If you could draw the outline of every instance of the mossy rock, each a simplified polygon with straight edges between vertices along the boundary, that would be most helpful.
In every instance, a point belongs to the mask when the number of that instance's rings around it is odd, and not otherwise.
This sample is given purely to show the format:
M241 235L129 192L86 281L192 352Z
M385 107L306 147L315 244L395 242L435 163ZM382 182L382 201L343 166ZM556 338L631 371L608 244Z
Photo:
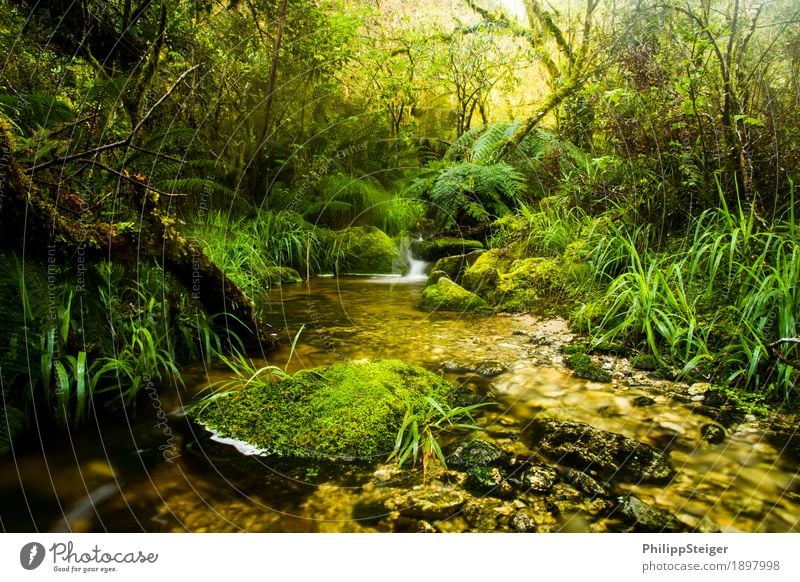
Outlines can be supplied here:
M480 241L457 238L443 237L420 242L418 250L420 259L429 262L433 262L445 257L465 254L477 249L483 249L484 245Z
M490 309L485 300L463 288L449 279L441 277L436 284L425 288L422 293L421 308L427 311L456 311L463 312L468 311L488 313Z
M564 293L565 286L559 262L554 259L537 257L517 260L512 263L507 273L501 273L492 297L492 303L498 306L500 310L509 312L526 311L532 308L545 306L551 303L553 297Z
M401 257L396 244L391 238L378 228L371 226L358 226L336 233L336 241L344 256L342 270L349 274L405 274L408 267Z
M507 460L507 455L501 448L494 444L478 439L472 439L465 442L460 443L450 455L446 459L448 466L457 469L465 470L476 466L485 467L505 464Z
M426 287L428 287L437 284L441 278L451 279L446 272L438 270L433 270L429 275L426 283Z
M560 464L585 472L595 474L601 478L614 482L618 481L663 483L668 482L674 475L674 471L664 454L644 444L622 435L602 430L584 423L545 417L540 417L532 420L526 428L523 435L535 449L546 457Z
M271 267L266 269L265 274L267 280L270 287L277 287L284 283L299 283L303 280L299 273L294 269L287 267Z
M467 289L472 292L485 297L494 291L499 280L499 273L507 273L516 258L506 249L492 249L480 255L464 272L461 283Z
M424 369L395 360L376 361L357 361L304 371L275 383L253 383L241 390L223 395L191 410L189 414L196 422L220 436L240 440L269 455L307 459L324 459L338 461L383 461L393 449L398 431L408 410L422 412L431 409L427 397L449 406L456 390L439 376Z
M610 382L612 378L610 374L595 363L589 355L579 353L571 356L565 361L566 365L571 369L576 377L591 381L602 382Z
M432 274L438 271L444 272L452 281L459 283L464 271L476 262L480 256L487 251L480 249L471 252L467 254L444 257L438 260L434 265L432 270Z
M640 354L631 358L631 367L637 370L652 372L659 370L661 366L658 360L655 356L648 354Z

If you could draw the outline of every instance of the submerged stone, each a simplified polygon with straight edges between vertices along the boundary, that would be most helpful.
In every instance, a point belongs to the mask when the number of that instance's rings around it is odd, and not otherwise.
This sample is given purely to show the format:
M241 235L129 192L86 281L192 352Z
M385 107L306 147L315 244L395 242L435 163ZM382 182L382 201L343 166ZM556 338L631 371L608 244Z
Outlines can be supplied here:
M611 497L611 492L603 485L588 475L580 471L570 469L565 476L565 480L576 489L592 498L607 498Z
M617 514L630 523L635 531L651 533L666 532L679 532L685 529L679 521L670 513L648 504L634 496L618 497L618 503L611 515Z
M472 364L453 361L447 361L443 363L441 367L445 372L460 373L472 373L487 377L492 377L497 376L505 372L508 368L506 364L498 360L483 360Z
M718 444L724 441L726 434L725 429L720 426L713 424L704 424L700 430L703 440L711 444Z
M513 491L512 487L506 480L506 473L497 467L481 466L474 466L467 471L467 478L464 485L467 490L480 495L490 495L498 497L505 498L513 496Z
M430 410L429 397L438 403L449 405L456 390L440 377L422 368L394 360L357 361L297 372L294 376L275 382L251 382L243 389L219 396L192 409L189 414L194 420L219 436L243 441L264 454L311 459L327 459L341 461L368 461L385 459L393 449L398 432L407 411L424 412Z
M466 502L466 497L458 490L450 488L437 487L413 490L407 493L388 500L385 505L389 511L398 511L400 515L434 521L446 519L453 516L459 512Z
M472 293L446 278L440 278L436 284L425 288L422 294L421 307L427 311L466 311L489 312L489 306L483 299Z
M623 480L638 482L667 482L672 478L674 471L663 454L644 444L622 435L601 430L584 423L543 417L532 420L524 432L527 439L543 454L553 461L581 471L593 471L605 479L612 481Z
M550 492L555 484L558 480L558 474L554 469L541 465L530 465L523 470L522 474L521 483L524 490L539 494L546 494Z

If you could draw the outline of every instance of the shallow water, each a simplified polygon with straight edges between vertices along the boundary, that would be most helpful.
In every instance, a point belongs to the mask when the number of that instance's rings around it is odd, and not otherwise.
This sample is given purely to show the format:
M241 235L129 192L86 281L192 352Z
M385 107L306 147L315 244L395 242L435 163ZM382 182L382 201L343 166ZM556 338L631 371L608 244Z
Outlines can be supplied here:
M617 432L666 451L678 474L668 486L630 486L626 491L673 513L689 526L727 531L800 531L800 485L796 459L782 454L763 438L760 425L753 421L734 427L719 446L702 442L700 429L711 421L698 413L698 403L676 398L667 384L618 373L613 383L601 384L575 379L560 365L560 354L551 346L571 338L565 323L523 315L484 317L424 313L415 308L424 283L387 279L328 278L274 290L267 320L282 328L283 344L288 346L300 326L304 327L288 369L293 371L349 359L396 358L437 370L445 362L503 361L509 370L491 379L467 373L446 373L447 379L493 395L501 404L481 416L488 437L514 452L531 453L517 437L527 420L543 412L589 423L601 429ZM354 518L365 492L357 475L315 485L286 477L274 466L234 465L218 462L218 449L199 446L190 425L174 413L210 382L228 378L228 372L196 367L184 373L187 390L165 390L160 400L141 404L136 425L95 426L71 438L32 447L0 462L0 529L10 531L371 531L370 522ZM575 520L567 530L599 529L587 521ZM289 352L285 346L269 363L284 366ZM170 426L158 425L158 409L170 414ZM655 401L648 406L636 407L635 397L645 395Z

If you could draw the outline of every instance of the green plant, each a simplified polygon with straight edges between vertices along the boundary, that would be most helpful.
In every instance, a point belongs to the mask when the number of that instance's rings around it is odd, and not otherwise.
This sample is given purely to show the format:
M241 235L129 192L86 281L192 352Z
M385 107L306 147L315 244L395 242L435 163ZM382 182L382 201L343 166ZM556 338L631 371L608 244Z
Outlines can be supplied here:
M443 432L454 429L480 430L471 412L490 403L478 403L473 405L452 407L438 402L430 397L425 397L424 401L426 405L422 410L407 409L396 437L394 448L386 462L394 460L400 467L410 459L415 466L418 458L421 454L424 473L435 459L446 469L446 461L439 441ZM469 422L461 422L464 418Z
M500 162L489 165L482 165L469 162L464 162L447 167L433 179L427 190L428 197L433 205L440 228L447 228L457 225L486 222L507 214L522 201L526 188L523 175L510 165Z

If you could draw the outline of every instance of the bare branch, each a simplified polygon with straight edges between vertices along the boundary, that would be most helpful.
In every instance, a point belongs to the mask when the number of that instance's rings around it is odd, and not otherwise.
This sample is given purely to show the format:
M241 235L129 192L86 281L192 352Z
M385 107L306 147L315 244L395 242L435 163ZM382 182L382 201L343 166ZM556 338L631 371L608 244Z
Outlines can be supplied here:
M77 153L52 159L46 162L28 168L23 171L27 174L32 174L35 172L55 165L83 159L89 156L94 156L105 151L122 147L130 147L134 138L143 125L152 114L170 95L182 80L192 72L197 69L200 65L195 65L180 75L176 81L171 85L163 96L150 108L136 125L125 139L110 143Z

